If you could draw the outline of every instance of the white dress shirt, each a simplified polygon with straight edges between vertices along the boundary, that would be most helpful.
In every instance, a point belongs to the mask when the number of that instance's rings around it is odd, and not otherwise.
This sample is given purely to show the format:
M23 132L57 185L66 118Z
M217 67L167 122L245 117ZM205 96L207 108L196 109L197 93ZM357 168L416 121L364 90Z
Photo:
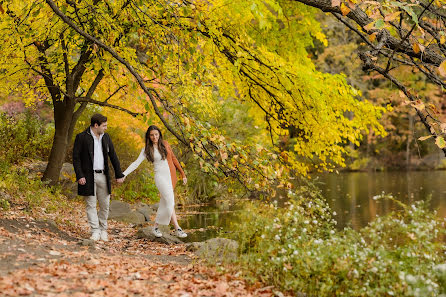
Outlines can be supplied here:
M98 139L90 127L90 132L93 137L94 143L94 155L93 166L93 170L104 170L104 160L102 148L102 140L103 134L101 134Z

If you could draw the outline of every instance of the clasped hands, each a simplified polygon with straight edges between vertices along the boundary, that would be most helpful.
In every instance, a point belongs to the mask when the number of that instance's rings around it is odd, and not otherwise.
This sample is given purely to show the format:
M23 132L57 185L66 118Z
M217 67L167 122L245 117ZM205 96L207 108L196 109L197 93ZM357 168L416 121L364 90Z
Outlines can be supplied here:
M84 178L80 178L78 181L79 184L81 185L85 185L86 183L86 179ZM119 183L123 183L125 179L125 175L124 177L116 179L117 182ZM187 179L185 176L183 179L183 184L186 185L187 183Z
M78 180L78 184L83 185L87 184L86 183L86 179L84 177L82 178L81 178ZM125 179L125 175L124 177L116 179L117 182L119 183L123 183Z

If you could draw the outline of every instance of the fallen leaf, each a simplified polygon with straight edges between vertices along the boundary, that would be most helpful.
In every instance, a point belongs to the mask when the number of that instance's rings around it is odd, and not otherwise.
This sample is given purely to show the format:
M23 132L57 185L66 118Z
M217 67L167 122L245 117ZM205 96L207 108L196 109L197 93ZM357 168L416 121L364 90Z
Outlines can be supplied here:
M418 138L418 140L423 141L428 139L432 137L433 137L433 135L429 135L427 136L423 136Z
M442 76L446 76L446 60L445 60L439 65L438 69L440 73Z
M401 15L401 11L396 11L398 12L395 12L385 16L384 20L387 22L390 22L396 19L399 15L400 13Z
M343 16L345 16L352 10L348 7L347 7L343 2L340 7L340 9L342 13Z
M417 54L420 53L421 50L419 45L418 43L414 43L412 47L413 47L413 51Z
M436 139L435 144L441 149L445 148L446 146L446 142L443 137L439 136L437 136Z

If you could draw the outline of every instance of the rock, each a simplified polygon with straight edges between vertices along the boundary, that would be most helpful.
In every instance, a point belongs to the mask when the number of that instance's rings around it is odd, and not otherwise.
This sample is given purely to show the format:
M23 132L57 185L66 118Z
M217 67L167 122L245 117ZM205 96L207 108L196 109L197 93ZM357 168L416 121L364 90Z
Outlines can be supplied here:
M71 199L73 199L77 197L77 191L78 187L76 182L68 179L62 179L64 180L60 180L59 182L62 188L62 193L66 196Z
M167 232L163 232L163 236L159 238L154 236L152 232L152 226L149 226L138 230L137 235L136 233L137 238L144 238L149 240L153 242L158 242L170 245L175 244L179 244L183 243L181 240L176 237L172 236Z
M75 180L75 173L73 165L70 163L63 163L62 169L61 170L60 179L68 179L72 180L74 178Z
M138 212L144 215L146 221L150 221L151 215L153 215L155 212L152 208L147 205L142 205L137 209L137 213Z
M127 203L117 200L112 200L110 203L109 214L108 219L113 219L117 217L119 217L131 212L130 205Z
M131 211L131 212L124 214L120 216L116 216L112 219L126 223L135 224L141 224L145 223L146 220L144 215L142 213L135 211Z
M200 248L203 246L204 242L190 242L192 243L187 243L186 246L186 250L188 251L195 252Z
M57 224L54 220L50 219L45 219L41 221L47 224L47 225L52 227L56 229L58 229L58 225Z
M236 241L224 238L214 238L206 241L199 247L195 253L199 256L209 261L216 262L221 262L224 260L232 260L236 259L238 255L237 251L239 246Z
M154 203L156 204L151 204L147 206L149 207L155 211L157 211L158 207L159 207L159 203Z
M94 241L90 239L83 239L77 243L82 246L90 246L94 247L95 245L95 241Z

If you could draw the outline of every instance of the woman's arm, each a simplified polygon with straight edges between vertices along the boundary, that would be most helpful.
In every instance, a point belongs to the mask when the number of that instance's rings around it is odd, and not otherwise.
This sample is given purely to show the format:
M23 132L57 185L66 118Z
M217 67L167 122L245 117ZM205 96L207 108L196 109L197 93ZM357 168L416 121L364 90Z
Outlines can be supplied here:
M126 176L128 175L139 167L139 166L145 158L145 151L144 147L141 151L140 155L138 156L137 160L136 160L123 172L124 176Z

